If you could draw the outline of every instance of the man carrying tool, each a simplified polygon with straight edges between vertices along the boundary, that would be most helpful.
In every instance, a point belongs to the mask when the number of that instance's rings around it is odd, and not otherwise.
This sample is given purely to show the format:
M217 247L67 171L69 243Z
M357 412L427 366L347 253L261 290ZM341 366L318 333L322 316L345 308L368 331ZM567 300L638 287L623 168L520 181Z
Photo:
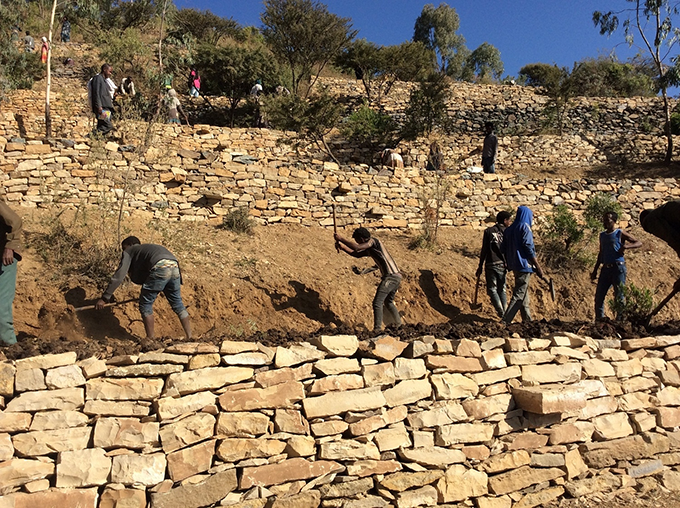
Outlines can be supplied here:
M483 267L485 268L486 290L500 319L503 317L507 306L507 302L505 289L506 277L506 263L502 248L503 242L503 234L506 228L510 225L511 213L504 211L500 211L496 217L496 224L486 229L483 236L483 243L476 275L478 281L481 276Z
M0 200L0 251L2 255L2 260L0 264L0 345L11 345L17 342L13 324L13 303L16 289L17 265L22 258L20 253L21 247L20 243L22 223L21 218L4 203Z
M356 258L370 256L380 269L382 277L373 301L374 321L373 331L378 334L381 330L383 323L383 307L384 305L397 327L401 325L401 320L399 312L394 304L395 295L401 284L402 277L396 264L380 240L371 237L370 233L366 228L360 227L354 231L352 237L354 241L346 239L335 232L334 236L336 243L336 248L341 250Z
M616 300L623 304L624 297L620 287L626 283L626 275L627 271L624 256L624 250L638 248L642 246L641 242L622 229L615 228L618 217L617 212L609 211L603 215L603 225L605 229L599 236L599 251L595 266L591 274L591 280L596 280L598 268L602 265L595 296L595 320L602 320L605 316L604 302L608 290L613 286Z
M131 236L122 241L122 257L118 267L102 297L96 302L95 309L102 310L112 298L114 292L128 273L133 283L142 285L139 300L139 309L142 316L147 338L151 339L155 338L154 327L153 304L160 292L164 293L174 312L178 315L187 339L191 339L191 327L188 313L182 301L180 291L181 275L176 257L163 246L152 244L141 244L138 238Z
M670 201L653 210L643 210L640 214L640 221L642 226L645 231L654 235L663 240L680 256L680 201ZM680 277L674 284L673 292L680 292Z
M507 265L507 269L513 271L515 280L512 296L502 320L508 324L512 322L517 312L521 312L523 322L531 321L529 290L530 275L535 272L539 277L543 278L543 272L536 258L534 242L531 227L533 219L533 213L527 206L519 206L516 213L514 222L504 230L503 250Z

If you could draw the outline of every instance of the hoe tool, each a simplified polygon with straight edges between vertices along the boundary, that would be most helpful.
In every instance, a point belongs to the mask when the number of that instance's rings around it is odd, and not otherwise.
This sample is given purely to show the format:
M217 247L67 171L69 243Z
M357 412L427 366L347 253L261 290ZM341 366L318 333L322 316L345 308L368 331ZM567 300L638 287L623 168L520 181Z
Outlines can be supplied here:
M669 295L649 314L645 321L645 326L649 326L652 318L661 311L661 310L680 290L680 289L673 289Z
M124 304L138 301L137 297L132 299L125 300L118 302L113 302L105 304L105 307L110 307ZM94 305L90 305L74 308L72 309L77 312L80 311L91 310L95 309L95 305L93 304Z
M472 310L476 310L481 309L482 305L478 303L478 297L479 289L481 281L481 274L479 274L476 279L474 296L474 300L472 304L471 303L471 308Z
M556 295L553 280L551 276L550 278L540 277L543 282L547 283L551 298L552 302L555 302Z

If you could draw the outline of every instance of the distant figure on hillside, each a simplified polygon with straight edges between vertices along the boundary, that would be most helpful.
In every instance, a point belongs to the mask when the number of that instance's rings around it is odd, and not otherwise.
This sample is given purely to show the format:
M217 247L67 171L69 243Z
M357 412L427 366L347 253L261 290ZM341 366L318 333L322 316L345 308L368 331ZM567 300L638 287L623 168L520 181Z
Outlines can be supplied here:
M503 248L504 231L511 224L511 213L506 211L502 211L497 214L495 225L486 229L483 235L483 243L480 255L478 268L476 274L477 278L480 278L484 267L487 293L489 296L499 318L503 318L507 305L507 301L505 288L506 282L506 263Z
M382 164L388 167L393 168L404 168L404 163L402 158L399 153L392 149L384 149L381 153L381 160Z
M186 114L182 108L176 92L174 89L169 89L166 99L166 103L168 118L168 123L181 124L178 113L181 113L184 117L188 125L190 125L189 120Z
M486 135L484 139L482 151L482 165L484 173L495 173L495 164L497 155L498 143L497 137L495 133L495 129L494 124L490 122L486 122L485 127L485 131Z
M35 43L33 37L31 36L29 31L25 31L24 44L24 51L28 53L31 53L35 51Z
M11 37L11 42L17 42L19 39L19 33L21 32L21 28L17 25L12 26Z
M121 95L129 96L130 97L134 97L136 94L135 86L133 81L131 77L127 76L122 80L119 88Z
M61 34L60 33L61 42L67 43L70 42L71 25L69 20L65 17L64 17L62 21Z
M110 64L106 63L101 66L101 72L92 78L88 85L88 95L91 100L91 104L92 110L97 119L97 123L96 132L105 135L113 130L112 118L113 106L111 89L107 81L111 78L113 70Z
M670 201L652 210L643 210L640 214L640 221L642 226L645 231L654 235L663 240L680 256L680 201ZM680 277L674 284L674 290L680 290Z
M16 290L17 264L22 259L21 252L21 237L22 219L4 203L0 200L0 253L1 257L0 264L0 345L10 345L17 342L13 322L13 304Z
M289 96L292 94L291 93L287 88L282 85L278 85L275 90L277 95L280 96Z
M396 264L381 241L376 238L371 238L371 234L366 228L360 227L354 231L352 237L353 241L344 238L336 233L334 237L336 242L336 248L343 251L356 258L370 256L381 271L382 278L375 295L373 302L374 321L373 332L378 333L382 330L383 322L383 306L388 311L397 327L401 325L401 317L394 303L395 295L401 284L402 277Z
M517 210L514 222L504 230L503 250L508 270L513 271L515 279L512 297L506 309L503 319L508 324L512 322L517 312L521 312L523 322L531 322L529 291L530 275L535 272L539 277L543 278L543 272L536 258L532 229L533 213L527 206L520 206Z
M41 42L42 40L41 51L41 62L46 65L48 58L49 48L49 44L46 37L42 37Z
M198 72L195 67L191 67L191 68L188 80L189 90L190 97L194 98L195 97L199 97L199 94L201 86L201 78Z
M642 243L623 230L615 228L618 217L617 212L609 211L604 214L602 219L605 230L599 236L599 251L595 266L591 274L591 280L596 280L598 268L602 265L595 296L595 320L602 320L605 316L604 301L609 290L613 285L615 298L619 303L624 303L624 297L620 287L626 283L627 271L624 256L624 250L642 247Z
M445 169L444 161L444 157L440 147L437 141L433 141L430 146L430 147L426 169L432 171L439 171Z
M255 84L251 89L250 92L250 96L255 102L259 102L259 97L263 90L263 87L260 79L258 79Z
M106 78L106 83L112 100L114 99L116 94L118 90L117 86L111 77Z
M147 338L151 339L155 338L153 305L159 293L163 292L173 311L178 315L187 339L191 339L191 329L189 315L183 303L180 291L182 280L177 258L165 247L153 244L141 244L138 238L131 236L123 240L121 247L123 251L120 263L107 288L102 296L96 303L96 309L101 310L111 301L114 293L128 274L132 282L142 286L139 298L139 308L145 328Z

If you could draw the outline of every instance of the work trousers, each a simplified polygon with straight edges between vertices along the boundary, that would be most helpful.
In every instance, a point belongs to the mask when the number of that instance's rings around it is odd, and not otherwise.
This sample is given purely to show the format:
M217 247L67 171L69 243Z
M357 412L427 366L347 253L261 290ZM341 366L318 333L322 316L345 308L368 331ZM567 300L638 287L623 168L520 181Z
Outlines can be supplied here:
M17 342L13 322L13 303L15 295L16 287L17 267L18 263L15 258L12 264L4 266L0 261L0 343L7 345L13 344Z
M602 319L605 315L605 299L609 290L613 285L615 298L619 303L624 303L624 296L621 288L626 282L627 269L625 263L617 263L612 266L603 266L601 270L597 285L595 297L595 311L596 319Z
M383 319L383 306L391 316L394 322L397 326L401 326L401 319L398 311L394 303L396 293L400 286L402 278L398 273L393 275L387 275L383 277L378 287L373 301L374 321L374 331L378 332L382 329Z
M521 312L522 322L527 322L531 321L529 287L531 272L522 272L514 271L515 282L512 296L502 320L509 324L512 322L517 312Z
M503 318L503 316L507 307L507 301L505 288L506 282L506 268L501 264L497 265L486 265L485 269L486 287L487 292L496 311L499 318Z

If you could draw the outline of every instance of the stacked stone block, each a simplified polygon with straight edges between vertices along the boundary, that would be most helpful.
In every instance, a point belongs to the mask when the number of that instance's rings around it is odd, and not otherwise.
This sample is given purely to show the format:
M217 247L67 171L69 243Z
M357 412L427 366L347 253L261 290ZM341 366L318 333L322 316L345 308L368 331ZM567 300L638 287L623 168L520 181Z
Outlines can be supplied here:
M78 360L73 352L0 363L0 507L65 506L120 508L198 508L215 505L239 507L412 507L472 503L478 508L530 508L557 499L631 488L651 477L673 491L680 489L680 336L599 341L565 332L541 339L495 338L448 340L426 335L409 343L387 336L360 343L355 336L321 336L309 342L274 348L251 342L226 341L221 344L180 343L160 351L111 358Z

